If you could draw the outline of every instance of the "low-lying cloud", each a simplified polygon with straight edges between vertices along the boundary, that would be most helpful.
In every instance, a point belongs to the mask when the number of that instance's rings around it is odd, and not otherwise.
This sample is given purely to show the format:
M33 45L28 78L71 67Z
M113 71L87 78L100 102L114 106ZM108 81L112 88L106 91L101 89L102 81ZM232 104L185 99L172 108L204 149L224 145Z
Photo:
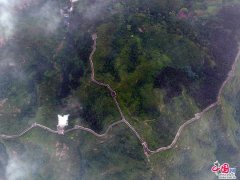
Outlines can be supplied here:
M56 31L59 26L59 25L61 21L60 11L56 3L49 1L48 1L40 8L39 12L36 13L36 15L40 20L42 23L40 24L40 28L41 27L48 32L52 33Z
M14 13L15 0L0 0L0 37L3 38L7 39L8 38L13 34L14 30L14 20L15 22Z
M8 161L8 164L6 170L6 175L8 179L9 180L10 180L27 179L31 173L32 172L33 172L35 168L34 163L32 164L27 164L26 162L14 157Z
M80 2L75 1L75 5L73 6L77 7L77 11L81 13L82 14L84 19L87 20L95 20L101 18L103 17L101 16L105 16L106 10L107 12L110 6L111 6L113 2L110 0L96 0L93 2L89 2L86 0L82 1L78 1Z

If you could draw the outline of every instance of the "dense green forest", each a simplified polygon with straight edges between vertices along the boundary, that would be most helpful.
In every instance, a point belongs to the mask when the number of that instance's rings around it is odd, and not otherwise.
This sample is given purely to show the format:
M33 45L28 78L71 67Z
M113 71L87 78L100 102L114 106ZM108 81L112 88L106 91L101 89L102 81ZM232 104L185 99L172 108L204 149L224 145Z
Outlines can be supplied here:
M0 99L8 98L5 106L0 106L1 133L13 133L36 121L52 128L56 126L56 115L62 113L70 113L69 128L79 123L89 127L101 133L110 123L120 120L120 116L108 91L90 82L90 73L89 56L92 46L91 33L98 32L97 50L93 57L96 77L100 81L110 84L118 94L117 98L129 121L140 133L152 148L167 145L171 142L181 124L208 105L216 101L218 91L228 72L238 51L240 6L236 0L229 1L199 0L195 1L185 0L110 0L106 1L96 0L80 0L74 4L74 9L70 16L66 18L61 17L59 10L70 5L65 0L55 1L40 0L29 7L17 13L15 34L0 50ZM93 165L96 170L103 167L99 164L105 163L110 167L123 168L123 174L119 169L112 179L135 179L139 176L146 180L151 175L142 173L143 167L147 164L139 144L126 127L118 127L118 130L113 130L114 137L104 147L90 135L76 134L71 134L61 138L51 137L44 132L36 130L23 138L23 142L33 144L26 148L34 149L36 141L50 146L49 149L53 148L52 141L56 140L64 142L73 147L70 158L85 159L79 172L77 164L71 164L69 168L78 173L69 175L70 180L79 175L89 180ZM138 171L133 172L123 165L127 162L129 157L131 161L129 166L136 162ZM48 175L47 179L57 178L45 169L38 173L40 180L44 172ZM13 147L20 142L5 142L7 146ZM94 145L98 149L105 149L88 152ZM43 154L43 164L49 163L47 159ZM170 157L172 153L165 153L163 157ZM120 153L122 159L117 158ZM58 160L51 160L53 164ZM149 172L151 167L147 165Z

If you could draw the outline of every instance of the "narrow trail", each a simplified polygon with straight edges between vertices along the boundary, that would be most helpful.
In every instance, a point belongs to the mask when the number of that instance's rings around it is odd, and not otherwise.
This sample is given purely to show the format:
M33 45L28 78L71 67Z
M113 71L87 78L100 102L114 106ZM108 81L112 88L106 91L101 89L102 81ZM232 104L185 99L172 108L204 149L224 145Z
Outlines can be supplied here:
M117 97L117 93L113 90L109 84L107 84L97 81L95 78L94 64L92 58L96 50L96 43L97 35L96 33L92 35L93 42L93 46L92 51L89 57L89 59L91 67L91 79L95 84L106 87L109 90L120 114L123 122L129 127L139 140L143 147L144 153L148 158L150 155L173 148L174 146L177 142L181 134L185 127L196 121L201 119L203 115L211 109L217 106L221 101L221 96L224 88L228 81L230 81L234 74L236 68L237 62L240 57L240 50L239 50L237 55L226 78L224 82L222 84L219 90L217 98L217 101L211 104L204 109L200 112L196 113L194 117L188 120L180 126L173 140L170 145L163 147L158 148L154 150L149 149L147 142L146 143L135 129L126 119L116 98Z
M240 49L239 51L224 82L222 84L219 90L216 102L215 102L211 104L199 113L196 113L194 117L188 120L180 126L173 140L170 145L158 148L154 150L149 149L147 142L143 140L143 139L131 124L127 121L117 100L117 94L112 88L109 84L101 82L95 79L95 73L93 60L93 56L96 50L97 36L95 32L92 36L93 43L92 50L89 56L89 61L91 69L91 81L96 84L103 87L107 88L111 95L116 106L121 117L121 120L113 123L109 126L103 134L96 133L96 132L89 128L84 127L79 125L75 125L75 127L67 130L64 132L67 133L77 130L80 130L85 131L99 138L106 137L110 130L115 126L121 123L124 123L136 136L139 140L141 144L143 147L144 154L145 154L147 158L151 155L164 151L168 150L173 148L177 142L183 130L189 125L201 119L206 112L220 104L221 100L221 96L223 92L224 87L226 86L227 82L231 80L234 75L238 60L240 57ZM35 123L34 122L31 126L20 133L16 135L10 135L0 134L0 138L5 139L11 139L18 138L24 135L32 129L35 128L41 128L51 133L58 134L58 130L53 130L43 125Z
M2 134L1 133L0 138L5 139L11 139L18 138L24 135L30 131L31 129L39 127L37 128L41 128L52 133L56 134L59 132L55 130L53 130L43 125L37 123L33 123L31 126L24 130L20 133L16 135L6 135Z
M110 125L109 126L103 134L99 134L94 131L91 129L87 128L77 125L75 125L75 127L71 129L66 130L65 133L66 133L76 130L82 130L90 133L94 135L95 136L99 137L103 137L107 136L107 135L112 128L117 125L123 122L121 119L120 121L118 121Z
M100 82L95 79L95 73L93 59L92 59L94 54L96 50L97 35L95 32L93 35L92 33L92 37L93 43L92 52L90 54L89 59L91 67L91 81L96 84L100 86L106 87L110 92L116 106L121 116L122 120L133 132L141 142L142 143L144 143L143 139L141 137L135 129L126 119L124 115L116 98L117 97L117 93L113 90L109 84L104 83Z
M58 131L37 123L33 123L32 125L24 130L20 133L15 135L10 135L0 134L0 138L3 139L12 139L19 138L24 135L28 133L28 132L34 128L40 128L45 130L49 132L54 134L58 134ZM95 136L100 137L106 137L111 129L115 126L123 122L124 121L120 120L110 125L109 126L103 134L96 133L96 132L89 128L84 127L79 125L75 125L75 127L70 129L68 129L65 131L64 132L65 134L78 129L92 134Z
M167 146L158 148L155 150L150 150L148 147L147 143L145 143L143 144L145 151L150 154L153 154L168 150L174 147L174 146L177 142L184 128L185 128L192 123L196 121L201 119L206 112L215 107L221 103L221 96L223 92L223 90L227 83L228 82L231 80L234 75L238 60L240 57L240 48L237 54L229 72L225 80L222 84L218 92L217 101L211 104L200 112L195 114L196 115L192 118L188 120L180 126L171 144Z

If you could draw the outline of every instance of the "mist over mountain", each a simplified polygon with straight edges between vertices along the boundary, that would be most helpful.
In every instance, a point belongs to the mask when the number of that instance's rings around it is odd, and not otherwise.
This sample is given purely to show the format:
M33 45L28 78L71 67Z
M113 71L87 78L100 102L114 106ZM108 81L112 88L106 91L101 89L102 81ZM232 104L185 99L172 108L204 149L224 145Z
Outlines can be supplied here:
M220 98L221 102L202 116L200 120L185 128L175 146L169 150L154 154L147 158L139 140L128 126L124 123L114 126L105 138L98 138L88 132L77 130L61 135L39 128L33 128L23 136L15 139L0 139L0 179L7 180L30 179L182 179L213 179L217 177L209 170L216 160L222 163L227 162L233 167L238 167L239 147L239 77L239 63L238 61L232 79L227 83L219 97L219 90L229 74L239 49L240 15L240 6L237 0L226 1L208 0L199 1L175 0L65 0L0 0L0 134L14 135L22 132L36 122L56 131L58 122L57 115L70 114L67 130L79 125L86 127L97 133L104 133L110 124L121 120L121 115L113 100L114 94L110 94L107 89L91 82L91 68L89 58L94 43L91 37L93 33L97 33L96 50L93 55L95 79L100 82L109 84L115 92L120 107L127 120L147 143L151 150L171 144L180 126ZM239 170L235 176L239 176Z

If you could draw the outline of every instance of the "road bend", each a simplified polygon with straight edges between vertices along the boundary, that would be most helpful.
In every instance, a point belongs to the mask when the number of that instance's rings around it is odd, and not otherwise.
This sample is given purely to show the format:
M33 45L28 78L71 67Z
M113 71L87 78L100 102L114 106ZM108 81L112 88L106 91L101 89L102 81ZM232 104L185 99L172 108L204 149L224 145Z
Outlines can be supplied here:
M148 146L147 142L143 140L143 139L133 126L127 121L117 100L117 94L112 88L110 85L99 81L95 79L95 75L93 59L92 59L94 54L96 50L97 39L97 35L95 32L92 36L93 43L92 50L89 56L89 60L91 69L91 81L96 84L100 86L104 87L108 89L113 99L116 106L121 117L121 120L113 123L109 126L103 134L96 133L96 132L89 128L84 127L79 125L75 125L75 127L71 129L66 130L65 133L68 133L75 130L80 130L88 132L97 137L105 137L113 127L121 123L123 123L127 125L137 137L143 147L144 154L145 154L147 158L151 155L157 153L171 149L175 146L183 130L188 126L193 123L202 118L204 114L221 103L221 98L223 91L224 87L226 86L227 82L231 80L234 75L238 60L240 57L240 49L229 72L225 80L222 84L218 92L217 100L213 103L208 106L200 112L196 113L194 117L188 120L180 126L172 142L168 146L160 147L154 150L151 150ZM0 134L0 138L3 139L9 139L18 138L24 135L28 132L34 128L40 128L45 130L51 133L57 134L59 132L58 131L50 129L50 128L40 124L34 123L31 126L20 133L16 135L10 135Z

